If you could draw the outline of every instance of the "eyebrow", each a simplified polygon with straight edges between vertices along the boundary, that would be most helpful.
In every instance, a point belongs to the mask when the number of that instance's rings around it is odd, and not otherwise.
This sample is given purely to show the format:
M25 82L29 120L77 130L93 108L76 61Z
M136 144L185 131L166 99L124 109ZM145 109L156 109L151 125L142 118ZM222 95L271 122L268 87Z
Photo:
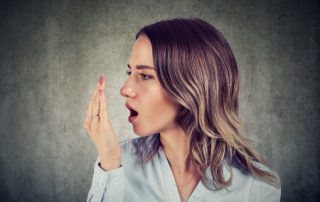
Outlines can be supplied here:
M155 68L147 65L136 65L136 69L148 69L155 70ZM129 69L130 68L131 70L131 67L128 63L127 65Z

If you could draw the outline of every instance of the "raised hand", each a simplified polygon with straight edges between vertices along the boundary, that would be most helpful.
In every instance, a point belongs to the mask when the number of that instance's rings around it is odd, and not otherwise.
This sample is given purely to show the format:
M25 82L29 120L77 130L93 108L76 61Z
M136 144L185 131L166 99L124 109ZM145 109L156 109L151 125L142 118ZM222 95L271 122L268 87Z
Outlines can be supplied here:
M120 167L120 158L121 152L118 138L114 132L109 121L107 109L107 103L105 93L104 93L106 82L103 76L100 76L99 81L97 84L90 101L86 109L87 114L84 123L84 127L87 131L91 138L97 150L100 157L101 167L105 170L109 170L114 169Z

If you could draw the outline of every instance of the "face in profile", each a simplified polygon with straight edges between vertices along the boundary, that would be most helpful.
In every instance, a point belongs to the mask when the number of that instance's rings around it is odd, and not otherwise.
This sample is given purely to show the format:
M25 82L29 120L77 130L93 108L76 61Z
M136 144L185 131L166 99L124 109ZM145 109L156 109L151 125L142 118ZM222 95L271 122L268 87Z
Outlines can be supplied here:
M138 135L145 136L163 132L176 126L175 119L178 112L179 105L171 99L162 87L157 77L154 67L152 51L152 46L147 36L143 35L140 35L133 46L128 66L128 78L120 90L120 94L126 98L126 104L128 108L132 108L129 119L133 127L134 132Z

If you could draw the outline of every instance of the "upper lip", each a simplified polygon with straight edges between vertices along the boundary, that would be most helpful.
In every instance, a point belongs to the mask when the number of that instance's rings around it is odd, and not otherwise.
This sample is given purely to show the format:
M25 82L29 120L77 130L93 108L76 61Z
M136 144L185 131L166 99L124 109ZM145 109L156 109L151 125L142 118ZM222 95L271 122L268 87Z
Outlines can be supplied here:
M137 112L135 109L135 108L132 107L129 103L125 103L125 106L129 109L133 110Z

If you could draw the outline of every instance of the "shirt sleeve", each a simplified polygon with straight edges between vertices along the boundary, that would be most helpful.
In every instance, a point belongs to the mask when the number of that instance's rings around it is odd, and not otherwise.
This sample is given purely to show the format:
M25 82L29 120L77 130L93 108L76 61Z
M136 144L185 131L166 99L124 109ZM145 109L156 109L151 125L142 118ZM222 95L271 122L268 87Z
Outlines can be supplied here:
M94 171L91 188L90 189L87 198L86 202L99 202L103 201L108 202L123 202L124 198L124 169L122 165L119 168L108 171L105 171L99 166L100 162L100 157L99 155L94 165Z

